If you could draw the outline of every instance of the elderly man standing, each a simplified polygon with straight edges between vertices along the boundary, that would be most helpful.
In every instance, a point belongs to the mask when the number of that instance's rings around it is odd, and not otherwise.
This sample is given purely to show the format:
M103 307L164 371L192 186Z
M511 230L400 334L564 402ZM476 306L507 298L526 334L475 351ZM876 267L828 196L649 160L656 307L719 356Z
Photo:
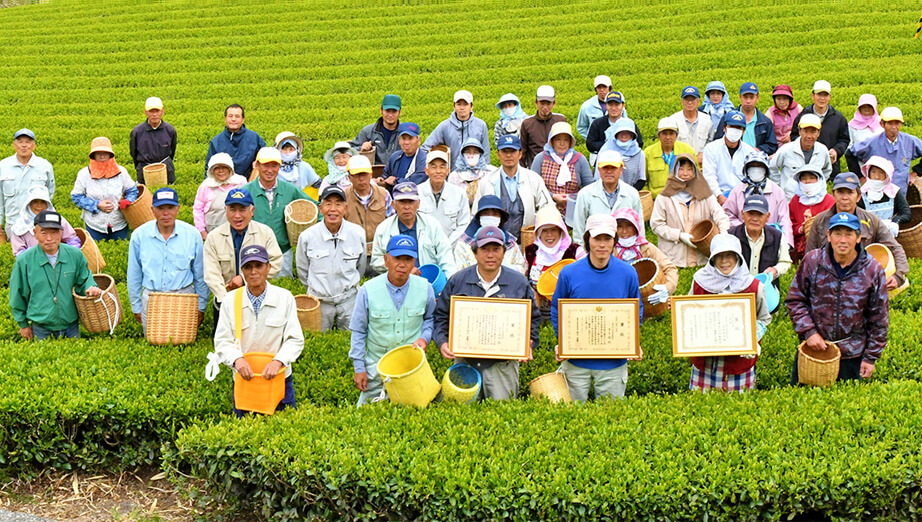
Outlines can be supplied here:
M799 137L780 147L775 155L771 158L770 167L770 174L771 180L783 188L786 198L789 202L799 192L798 181L795 175L804 165L809 164L816 167L823 175L823 182L831 178L833 173L837 172L836 164L831 163L829 151L824 144L816 142L821 135L822 122L819 117L813 114L798 116Z
M395 152L390 155L384 167L383 177L380 181L388 190L392 190L394 186L404 181L410 181L419 184L426 180L425 168L427 153L420 150L420 128L416 123L404 122L398 126L398 139L400 150Z
M794 120L790 138L793 142L801 134L805 127L799 125L806 115L815 115L821 123L821 129L818 140L827 149L832 169L832 175L826 177L828 179L840 173L840 167L839 160L845 153L850 141L848 122L844 115L829 104L831 97L831 87L829 81L819 80L814 83L811 95L814 103L804 109Z
M253 162L259 150L267 145L265 141L256 133L245 126L245 110L240 104L231 104L224 110L225 129L211 140L206 158L205 164L208 165L211 158L216 153L223 152L228 154L233 158L234 166L234 172L248 178L253 168Z
M336 185L330 185L321 193L319 209L324 219L302 232L298 240L297 257L298 276L308 294L316 296L321 305L321 331L327 331L334 327L340 330L348 330L361 277L366 272L365 234L362 227L344 219L347 209L345 190Z
M204 280L213 295L213 317L215 329L219 321L220 309L227 293L244 285L240 261L242 249L252 245L264 246L268 252L270 265L268 276L271 279L277 276L282 266L282 254L273 231L266 225L253 221L255 208L250 193L243 188L230 189L225 199L225 213L228 221L217 227L206 237L203 248L204 270Z
M606 115L595 120L591 123L588 134L586 138L586 144L587 148L590 153L590 164L594 164L597 155L604 144L610 139L614 137L609 129L618 121L622 118L625 118L632 122L626 115L625 110L625 99L623 93L616 91L612 91L607 94L606 99ZM634 122L634 130L638 146L643 148L643 139L639 129Z
M348 160L347 169L351 185L345 189L347 208L345 219L360 226L364 229L366 238L367 271L366 275L372 277L378 274L372 269L370 258L376 229L384 220L394 214L391 195L387 190L371 182L372 176L372 166L368 159L363 156L354 156Z
M707 114L699 111L700 95L698 88L690 85L685 87L681 93L682 110L673 114L670 118L677 124L677 138L679 142L688 143L694 150L700 166L702 160L704 147L710 140L713 124Z
M9 304L14 319L20 327L20 335L27 340L41 340L50 336L57 337L79 338L78 316L72 291L89 296L99 296L102 292L96 285L87 265L86 259L78 248L61 243L61 239L64 220L57 212L45 210L39 213L34 220L35 225L34 234L38 244L28 249L16 258L9 283Z
M417 241L413 238L405 235L395 235L388 240L384 261L387 272L368 281L359 289L350 325L351 337L349 356L354 368L354 383L361 393L358 402L358 407L384 394L383 382L377 371L378 362L388 351L399 346L411 344L425 350L432 336L436 300L432 287L425 279L412 274L418 261Z
M543 85L537 88L536 101L536 114L523 120L519 134L521 142L523 153L520 163L523 167L529 168L537 155L541 154L545 145L548 141L551 128L556 122L567 122L566 116L553 112L555 101L555 92L553 86Z
M577 123L577 132L584 140L587 139L590 126L593 121L605 115L607 111L606 104L606 99L607 95L612 89L612 82L609 76L605 75L600 75L595 77L594 82L595 95L585 101L581 106L578 114Z
M721 132L720 139L716 139L707 145L703 151L702 174L720 204L724 204L730 191L744 179L743 169L746 159L755 149L750 145L742 140L744 134L747 127L746 118L740 111L733 110L726 113L724 118L726 133Z
M667 117L659 120L657 127L657 140L645 149L647 186L655 199L664 188L668 178L678 155L685 154L696 154L695 149L687 143L678 139L679 125L674 117ZM697 160L700 165L701 153ZM704 125L704 120L701 120L701 125Z
M450 278L438 301L435 316L435 327L434 340L442 356L448 359L456 359L449 347L451 296L461 296L486 298L526 299L534 301L535 294L525 276L512 268L502 266L505 253L505 233L498 227L486 226L480 228L475 237L475 243L472 247L477 263L462 270ZM482 374L481 398L499 400L515 399L519 389L519 360L471 359L458 359L457 363L470 364ZM539 331L541 320L540 307L532 305L530 335L532 349L539 345Z
M246 282L245 286L232 290L228 295L229 310L223 314L215 332L214 345L219 361L229 366L247 382L255 378L270 380L276 377L281 370L285 372L285 395L277 406L276 411L296 406L292 372L292 366L303 350L304 340L297 314L297 305L290 291L268 283L270 267L268 252L263 246L255 245L244 248L241 257L241 272ZM272 354L273 358L257 376L244 356L251 352ZM240 329L239 344L237 337L237 309L243 324ZM248 411L238 409L235 404L234 411L239 419Z
M741 85L739 93L740 105L736 111L744 116L744 132L742 136L743 143L762 151L767 155L772 155L777 151L778 145L773 122L758 109L759 93L758 87L753 82L746 82ZM714 135L715 139L722 137L725 132L725 127L730 125L729 111L718 125Z
M469 201L464 190L457 185L446 182L449 173L448 156L444 151L436 150L430 152L426 160L426 166L425 173L429 178L418 186L420 201L420 212L434 218L439 222L448 238L452 248L457 243L471 219Z
M639 216L643 216L643 210L640 200L639 192L633 187L621 180L624 164L619 152L612 150L607 150L599 153L598 164L600 179L580 190L577 197L576 206L571 225L573 229L573 241L585 247L582 243L587 221L591 215L602 214L611 215L613 211L619 208L633 208Z
M376 122L363 127L357 137L349 143L362 152L368 152L375 148L375 164L381 165L387 163L389 157L399 149L398 136L399 119L402 107L402 102L400 97L394 94L386 94L382 101L380 111L381 115Z
M904 121L902 113L897 107L886 107L881 114L881 121L884 131L866 139L859 143L854 145L852 151L861 162L866 162L873 156L879 156L890 161L894 166L892 181L905 195L908 189L911 162L918 158L922 157L922 141L917 137L900 131Z
M52 166L48 161L33 154L36 144L35 135L31 130L24 128L15 132L13 142L15 154L0 161L0 213L0 224L4 224L4 230L0 232L2 238L8 241L12 236L10 228L19 215L21 210L27 202L24 199L30 185L45 185L52 198L55 190L55 180Z
M179 208L178 194L173 188L165 187L154 192L152 205L155 219L146 223L133 231L129 243L127 275L127 288L133 314L146 332L149 294L153 292L197 293L199 297L198 323L202 322L209 294L203 273L203 242L200 234L194 226L177 219Z
M284 213L286 206L294 200L307 199L306 195L293 184L278 178L279 171L281 164L281 155L277 148L263 147L257 156L256 167L258 177L242 187L251 194L255 206L254 219L270 227L273 231L283 255L280 277L289 277L293 276L293 255L287 232Z
M490 149L489 131L486 123L481 119L473 115L473 94L466 90L459 90L454 94L453 101L454 110L449 118L441 122L427 138L421 148L427 152L437 145L448 145L451 157L457 157L461 152L463 142L470 138L479 140L485 153L489 158Z
M775 287L779 288L779 278L789 270L792 263L789 251L789 246L782 232L773 226L766 226L771 216L769 202L762 194L752 194L746 197L742 210L742 223L730 228L728 233L737 237L740 241L743 258L746 262L752 276L762 273L769 274Z
M147 119L133 128L130 134L129 150L136 169L136 175L138 183L145 184L143 169L146 165L157 163L165 163L167 170L167 180L169 184L175 183L175 174L174 159L177 143L177 131L171 124L163 121L164 109L162 100L158 97L149 97L145 103L145 114Z
M826 351L826 341L837 344L841 354L838 380L855 380L870 378L887 343L889 324L889 299L884 269L864 250L861 239L864 227L855 214L847 212L832 214L824 223L826 244L821 248L808 252L795 275L785 301L796 332L813 350ZM795 386L799 381L797 360L795 356L791 382ZM813 234L819 234L819 229L815 228Z
M376 272L381 273L387 269L384 258L390 239L398 234L412 237L418 246L417 267L424 264L437 264L448 278L456 271L456 267L449 239L436 219L419 212L420 200L417 186L411 182L404 182L395 187L393 199L394 215L384 220L376 229L371 258L372 265Z

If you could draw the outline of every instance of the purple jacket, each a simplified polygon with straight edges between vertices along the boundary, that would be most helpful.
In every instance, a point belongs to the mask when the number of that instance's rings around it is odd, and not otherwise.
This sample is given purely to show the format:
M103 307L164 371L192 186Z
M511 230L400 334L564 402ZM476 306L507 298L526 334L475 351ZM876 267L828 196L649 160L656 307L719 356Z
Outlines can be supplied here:
M788 292L785 302L796 332L803 340L818 332L826 341L835 341L840 349L843 359L861 358L872 363L879 359L887 342L889 322L889 299L886 283L884 269L869 256L860 244L858 257L847 273L840 280L833 265L834 261L829 245L807 253L796 274Z

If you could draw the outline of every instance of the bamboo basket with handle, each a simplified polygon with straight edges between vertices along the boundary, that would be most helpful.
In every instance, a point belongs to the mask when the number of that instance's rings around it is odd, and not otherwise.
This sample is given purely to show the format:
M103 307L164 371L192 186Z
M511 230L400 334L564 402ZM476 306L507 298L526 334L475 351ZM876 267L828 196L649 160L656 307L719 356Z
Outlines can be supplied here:
M690 233L692 237L691 241L696 247L705 257L710 257L710 241L719 233L719 229L714 221L708 219L698 223L691 229Z
M149 342L154 345L165 345L170 344L177 345L193 343L196 339L198 326L198 295L194 293L153 292L149 295L147 315L147 327L146 336Z
M138 198L124 209L122 213L128 223L129 226L133 231L148 221L153 221L154 217L152 209L152 194L143 183L137 185L139 193Z
M96 274L100 273L102 269L106 267L106 263L95 241L89 233L84 228L75 228L75 234L81 242L81 251L87 260L88 267L91 273Z
M97 274L93 276L96 284L102 291L101 295L97 297L82 296L77 294L75 290L72 291L80 322L89 333L99 333L108 331L110 336L123 317L123 310L116 287L115 280L108 274Z

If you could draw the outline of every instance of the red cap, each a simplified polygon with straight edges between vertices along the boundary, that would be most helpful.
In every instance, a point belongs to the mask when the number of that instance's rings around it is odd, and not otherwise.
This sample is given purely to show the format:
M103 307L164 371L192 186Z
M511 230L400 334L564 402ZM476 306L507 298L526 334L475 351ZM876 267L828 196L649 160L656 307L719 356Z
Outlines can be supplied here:
M775 87L772 92L772 96L782 95L790 97L791 99L795 98L793 96L792 90L787 84L783 84Z

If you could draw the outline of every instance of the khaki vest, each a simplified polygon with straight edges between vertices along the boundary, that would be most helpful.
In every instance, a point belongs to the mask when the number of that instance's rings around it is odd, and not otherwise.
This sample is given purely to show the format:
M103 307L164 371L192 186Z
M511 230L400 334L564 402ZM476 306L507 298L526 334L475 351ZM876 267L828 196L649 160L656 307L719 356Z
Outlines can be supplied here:
M346 188L347 210L345 217L348 221L355 223L364 228L366 236L366 242L371 243L374 239L375 231L378 225L386 219L387 206L385 193L385 189L372 185L372 194L367 210L363 205L356 194L353 187Z

